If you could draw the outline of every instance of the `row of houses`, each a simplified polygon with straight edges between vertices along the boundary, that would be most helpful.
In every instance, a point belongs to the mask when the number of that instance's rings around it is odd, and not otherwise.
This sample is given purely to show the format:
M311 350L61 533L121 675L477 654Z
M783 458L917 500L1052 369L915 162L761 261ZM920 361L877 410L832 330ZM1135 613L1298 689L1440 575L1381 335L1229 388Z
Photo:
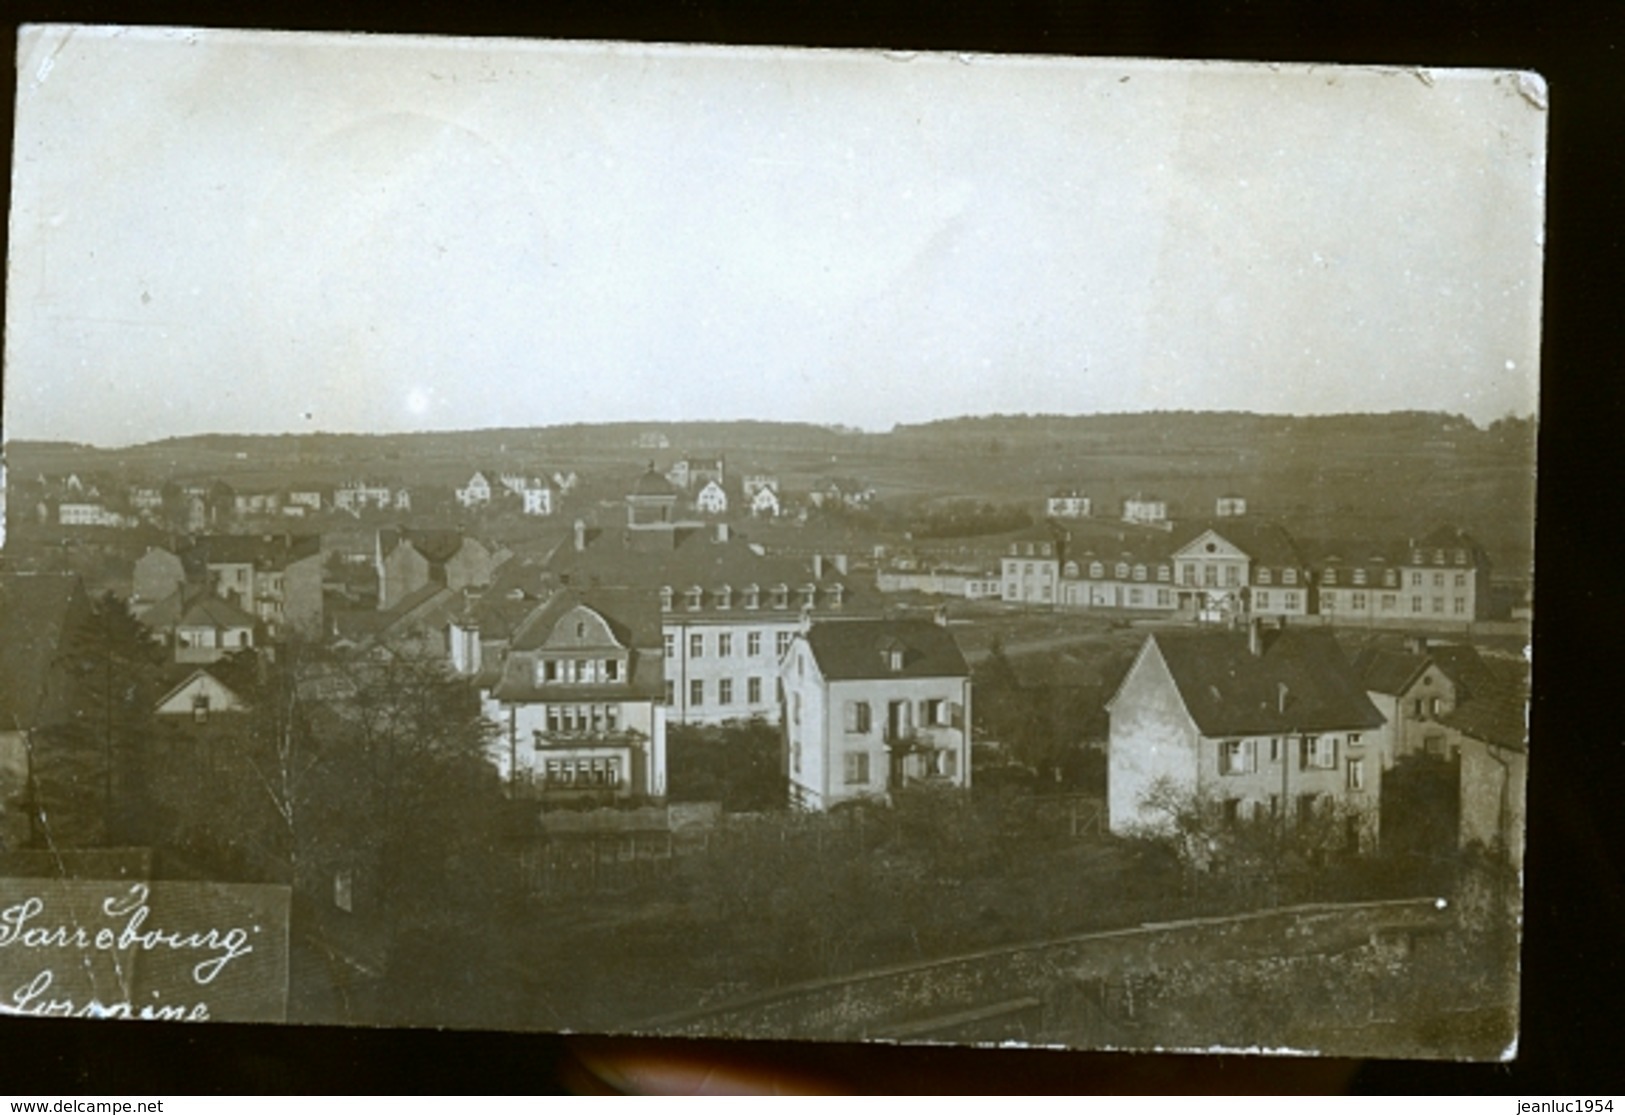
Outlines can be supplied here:
M1158 633L1148 637L1109 704L1107 817L1111 830L1124 835L1172 828L1171 803L1215 811L1225 823L1291 827L1330 821L1334 839L1345 848L1370 850L1378 840L1385 780L1407 757L1426 756L1457 765L1458 842L1501 849L1515 867L1521 863L1527 757L1528 670L1523 662L1485 657L1470 646L1414 644L1403 651L1366 648L1350 659L1327 629L1271 628L1255 621L1246 631Z
M1168 535L1072 530L1050 523L1012 539L1000 563L1001 599L1009 603L1066 609L1175 613L1214 623L1256 617L1302 621L1310 617L1338 623L1423 621L1432 624L1467 624L1488 617L1490 562L1484 548L1466 532L1445 526L1422 538L1387 542L1341 541L1302 544L1278 524L1245 518L1219 523L1193 525Z
M1166 528L1170 525L1168 502L1161 497L1138 492L1121 500L1119 505L1121 522ZM1095 502L1084 490L1076 488L1054 490L1045 500L1045 514L1047 518L1064 520L1094 518L1096 511ZM1214 515L1219 518L1233 518L1248 515L1247 498L1235 493L1225 493L1215 499Z

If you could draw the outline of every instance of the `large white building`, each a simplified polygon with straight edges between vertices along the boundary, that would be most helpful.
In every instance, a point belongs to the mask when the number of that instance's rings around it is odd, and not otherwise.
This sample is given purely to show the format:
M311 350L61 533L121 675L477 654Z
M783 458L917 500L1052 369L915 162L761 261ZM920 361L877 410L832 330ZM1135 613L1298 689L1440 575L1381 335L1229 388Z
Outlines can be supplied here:
M659 608L665 657L664 703L674 723L712 723L751 718L778 720L779 704L776 683L778 665L805 617L832 619L869 615L873 607L854 591L843 555L802 558L772 555L733 533L727 525L678 521L678 492L665 478L651 470L638 478L627 498L627 522L621 529L591 529L578 521L572 537L550 556L546 566L561 584L584 588L595 586L641 591Z
M813 623L797 634L779 669L785 697L786 762L792 806L820 811L844 801L885 798L906 785L920 783L967 787L971 779L971 683L969 669L949 629L938 622L883 620Z

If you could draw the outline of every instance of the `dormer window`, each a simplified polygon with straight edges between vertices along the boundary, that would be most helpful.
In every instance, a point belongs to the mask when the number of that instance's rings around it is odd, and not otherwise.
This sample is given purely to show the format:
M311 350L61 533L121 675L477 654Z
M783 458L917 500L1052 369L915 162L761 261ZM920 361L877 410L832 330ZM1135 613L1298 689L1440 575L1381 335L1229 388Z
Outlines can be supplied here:
M1266 568L1259 568L1257 572L1257 583L1260 585L1270 585L1272 582L1272 575L1270 570Z
M844 585L837 582L828 588L828 603L831 608L841 608L844 596Z
M1169 566L1165 565L1158 565L1156 572L1156 579L1160 582L1166 583L1171 581L1171 570Z
M816 586L809 583L801 587L799 591L799 602L798 606L803 609L808 609L814 607L816 598Z
M1459 565L1463 565L1467 564L1467 552L1463 549L1457 549L1455 552L1455 563Z
M693 586L686 591L685 596L687 610L692 611L699 611L703 602L703 589L698 586Z
M788 607L788 595L789 591L787 586L781 583L775 586L772 591L772 607L776 609L784 609Z
M727 585L722 585L716 592L716 605L719 610L727 610L731 609L732 599L732 592L731 587Z
M1136 564L1133 570L1133 580L1142 582L1147 579L1147 574L1146 567L1142 564Z
M1357 568L1352 571L1352 583L1356 586L1364 586L1367 582L1367 575L1364 569Z
M1122 580L1127 579L1129 575L1129 567L1127 563L1123 562L1116 563L1115 570L1114 570L1116 578Z
M746 587L744 591L744 607L748 610L756 610L759 606L759 598L760 592L759 587L755 584L751 584Z
M1335 586L1337 583L1337 572L1332 569L1328 569L1323 572L1322 579L1323 584L1329 586Z
M660 607L663 612L668 612L672 610L673 602L673 589L669 586L662 586L660 590Z
M1397 570L1390 569L1385 571L1384 576L1384 585L1390 587L1397 587L1399 582Z
M1104 568L1103 563L1097 561L1091 563L1089 569L1089 576L1094 579L1101 579L1104 575Z
M1079 567L1076 561L1070 560L1065 563L1064 570L1064 575L1069 578L1076 578L1079 574Z
M1297 582L1297 570L1293 568L1286 568L1282 574L1282 583L1286 585L1295 585Z

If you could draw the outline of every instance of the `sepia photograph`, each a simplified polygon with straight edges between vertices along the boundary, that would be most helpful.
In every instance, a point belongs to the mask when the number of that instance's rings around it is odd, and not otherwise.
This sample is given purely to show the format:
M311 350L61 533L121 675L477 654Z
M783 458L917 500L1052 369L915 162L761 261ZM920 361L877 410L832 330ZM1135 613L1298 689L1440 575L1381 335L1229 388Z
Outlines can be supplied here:
M19 30L7 269L0 586L0 1016L1498 1062L1518 1055L1530 729L1535 520L1549 89L1533 70L1326 65L36 24Z

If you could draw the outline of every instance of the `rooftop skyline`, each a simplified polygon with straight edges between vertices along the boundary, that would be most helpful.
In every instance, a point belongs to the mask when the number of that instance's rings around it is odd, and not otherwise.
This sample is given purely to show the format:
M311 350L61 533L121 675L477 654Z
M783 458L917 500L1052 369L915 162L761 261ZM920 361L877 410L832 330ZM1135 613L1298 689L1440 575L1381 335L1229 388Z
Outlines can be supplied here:
M1212 409L1288 413L1440 409L1479 421L1536 411L1545 111L1531 75L1059 59L34 27L21 34L8 308L5 437L125 444L190 433L387 432L596 422L758 418L877 428L958 415Z

